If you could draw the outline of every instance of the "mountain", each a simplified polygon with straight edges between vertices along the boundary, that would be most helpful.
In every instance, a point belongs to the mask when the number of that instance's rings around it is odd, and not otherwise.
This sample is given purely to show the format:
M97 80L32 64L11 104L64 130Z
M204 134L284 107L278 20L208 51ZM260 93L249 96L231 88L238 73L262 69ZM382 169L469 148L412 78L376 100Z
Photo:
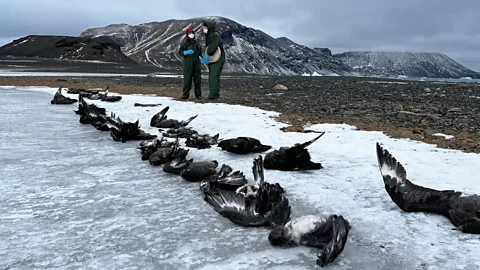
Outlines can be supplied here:
M229 72L250 73L268 75L296 75L317 72L321 74L335 73L340 74L350 74L352 69L335 58L324 53L296 43L286 38L274 38L259 30L247 27L225 17L208 17L217 21L224 43L227 60L223 71ZM93 38L109 36L121 47L123 52L138 63L176 70L182 70L182 56L177 53L178 46L183 38L188 27L194 28L203 47L205 47L204 36L201 32L201 22L203 18L195 18L186 20L169 20L161 22L151 22L133 26L126 24L113 24L105 27L88 29L81 33L81 37Z
M398 76L402 75L410 77L454 78L469 77L476 79L480 79L480 73L474 71L457 62L443 53L421 52L367 52L353 51L333 55L333 57L341 61L345 64L349 66L357 72L365 76L377 75L390 76Z
M111 39L107 37L95 38L81 37L63 36L29 35L16 40L10 43L0 47L0 57L26 57L50 59L66 59L71 60L120 63L132 65L137 65L137 63L123 53L120 47Z

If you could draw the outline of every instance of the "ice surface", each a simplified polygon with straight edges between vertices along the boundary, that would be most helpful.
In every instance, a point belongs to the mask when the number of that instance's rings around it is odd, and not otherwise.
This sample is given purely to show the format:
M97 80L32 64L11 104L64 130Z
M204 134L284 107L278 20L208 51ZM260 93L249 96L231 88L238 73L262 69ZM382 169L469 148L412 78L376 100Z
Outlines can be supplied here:
M160 167L154 167L141 160L137 142L115 143L107 132L98 131L89 125L81 125L73 111L78 105L53 105L49 103L56 89L35 87L1 87L0 92L0 150L0 165L3 171L0 183L0 238L0 268L131 269L315 269L316 250L304 247L284 249L271 246L267 240L269 229L240 227L219 215L204 202L198 184L185 182L179 176L165 174ZM418 184L440 189L454 189L471 194L480 192L480 184L475 170L480 162L480 155L436 148L432 145L409 140L389 138L380 132L359 131L348 125L321 124L307 127L312 130L326 131L325 135L308 148L314 161L321 161L325 169L312 172L293 172L265 171L265 180L279 183L286 188L291 203L293 217L314 214L341 214L351 222L352 228L344 251L327 269L478 269L480 265L480 237L453 230L453 225L444 217L420 213L403 213L390 199L384 189L375 154L375 142L380 141L404 165L411 180ZM202 104L175 101L169 98L125 94L120 102L112 103L86 100L114 112L125 121L139 120L146 131L158 134L149 124L150 118L165 106L170 105L169 118L185 119L195 114L200 114L190 125L198 131L213 134L220 133L220 137L253 136L275 148L309 140L317 135L312 133L283 133L278 129L286 125L274 121L275 113L247 107L210 103ZM218 147L204 150L190 149L189 156L196 161L214 159L243 171L252 182L251 166L255 154L240 156L221 151ZM133 107L134 103L161 103L162 107Z

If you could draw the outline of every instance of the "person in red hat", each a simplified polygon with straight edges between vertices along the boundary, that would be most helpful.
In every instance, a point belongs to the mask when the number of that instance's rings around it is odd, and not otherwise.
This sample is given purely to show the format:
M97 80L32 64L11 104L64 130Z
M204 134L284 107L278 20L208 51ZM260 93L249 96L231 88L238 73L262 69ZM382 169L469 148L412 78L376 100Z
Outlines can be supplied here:
M182 99L188 99L189 97L192 84L192 78L194 83L194 90L196 98L200 100L202 98L201 85L201 65L200 58L202 54L201 48L195 37L194 29L190 27L186 31L186 37L183 39L178 51L183 57L183 67L184 83L183 90Z

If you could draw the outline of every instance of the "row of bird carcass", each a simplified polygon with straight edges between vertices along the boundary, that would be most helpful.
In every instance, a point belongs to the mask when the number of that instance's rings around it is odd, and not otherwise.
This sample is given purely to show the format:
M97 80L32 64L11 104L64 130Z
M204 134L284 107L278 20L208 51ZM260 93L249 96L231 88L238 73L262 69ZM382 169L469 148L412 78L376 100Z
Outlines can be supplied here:
M271 226L272 230L269 236L270 244L283 246L302 245L320 248L317 264L325 265L334 260L343 250L350 228L349 222L341 216L333 215L325 217L307 216L290 220L290 207L283 188L277 183L271 184L263 180L263 168L283 171L321 169L323 165L312 161L306 148L320 138L323 133L310 141L289 147L283 147L266 153L265 157L260 156L254 160L253 170L255 183L250 185L242 172L234 170L224 163L217 172L218 162L214 160L195 162L187 157L189 151L180 147L179 138L186 138L185 146L203 149L216 145L226 151L239 154L265 152L272 148L251 137L240 137L218 141L218 135L201 134L186 126L198 116L196 114L183 122L166 117L169 107L163 109L151 118L150 126L164 129L161 139L142 131L137 123L126 123L112 113L107 117L104 109L88 103L79 96L79 106L80 122L89 123L101 130L109 131L113 139L118 141L137 140L147 140L140 143L142 160L148 160L152 166L163 165L164 172L177 174L187 181L198 182L205 195L204 200L216 211L236 224L247 226ZM411 212L416 211L438 213L447 217L462 231L468 233L480 233L480 196L465 196L452 190L440 191L419 186L412 183L407 178L405 169L391 154L376 143L377 159L386 190L390 197L402 210ZM165 137L176 138L175 142L167 141Z
M333 261L344 249L350 228L349 222L340 215L320 216L310 215L291 219L291 209L285 190L280 184L267 182L264 178L264 168L285 171L322 169L322 164L311 161L307 147L319 139L324 133L307 142L271 151L266 154L264 159L261 154L254 159L252 168L254 183L250 184L242 171L235 171L227 164L219 165L217 160L195 161L188 157L189 150L180 147L180 138L186 139L185 146L206 149L216 145L229 152L238 154L259 153L270 150L272 146L262 144L259 140L249 137L240 137L218 141L218 134L214 136L199 133L187 126L197 115L182 122L166 117L169 107L163 109L152 117L150 126L163 128L163 135L161 139L140 129L139 122L124 122L112 112L108 116L105 109L93 104L89 104L79 95L78 109L74 112L80 116L80 123L89 124L101 131L108 131L115 141L141 140L139 147L142 160L148 160L152 166L163 166L163 172L178 175L187 181L199 183L199 187L203 192L205 202L221 215L239 225L249 227L270 226L272 230L268 237L270 243L275 246L287 246L303 245L319 249L317 264L323 267ZM175 138L170 140L165 138Z

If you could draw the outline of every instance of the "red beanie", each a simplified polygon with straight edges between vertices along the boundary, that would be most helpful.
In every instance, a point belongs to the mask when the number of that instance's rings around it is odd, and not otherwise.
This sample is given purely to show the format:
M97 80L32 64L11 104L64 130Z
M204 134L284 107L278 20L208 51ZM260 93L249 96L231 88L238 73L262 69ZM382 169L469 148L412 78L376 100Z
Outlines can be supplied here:
M186 33L189 34L190 33L194 33L193 27L192 29L191 27L187 29Z

